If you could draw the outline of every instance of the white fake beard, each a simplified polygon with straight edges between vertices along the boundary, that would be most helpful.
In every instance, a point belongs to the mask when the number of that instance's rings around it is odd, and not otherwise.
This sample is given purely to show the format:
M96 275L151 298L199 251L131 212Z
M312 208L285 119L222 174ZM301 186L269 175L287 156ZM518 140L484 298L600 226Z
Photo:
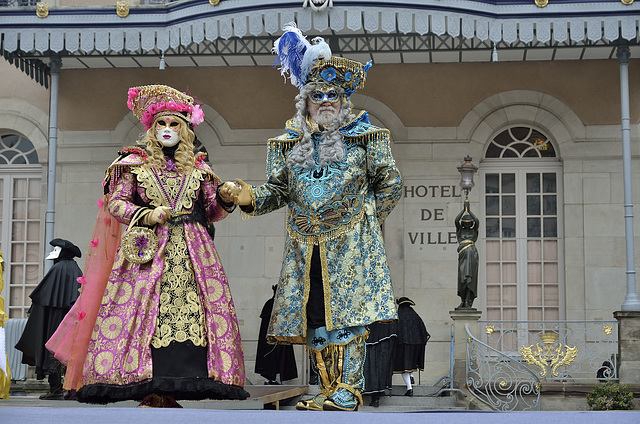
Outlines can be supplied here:
M334 123L337 118L338 114L336 110L332 107L321 107L318 111L316 118L316 123L326 129L330 127Z

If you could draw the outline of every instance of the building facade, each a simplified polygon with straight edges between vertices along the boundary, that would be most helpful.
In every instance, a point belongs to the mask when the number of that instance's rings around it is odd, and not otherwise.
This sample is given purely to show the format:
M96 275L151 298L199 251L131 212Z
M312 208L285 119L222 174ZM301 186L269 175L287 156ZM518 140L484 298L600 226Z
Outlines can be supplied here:
M239 178L254 184L265 181L266 140L283 132L284 122L293 116L295 91L274 68L270 49L285 23L296 22L308 37L324 36L336 54L364 62L374 60L364 88L351 96L355 109L367 109L374 124L391 129L393 154L404 177L404 197L383 226L396 295L413 299L432 336L427 349L425 381L434 381L449 372L450 313L457 305L457 244L454 220L464 200L457 168L467 154L479 168L469 197L472 210L480 219L479 295L474 304L484 319L516 321L611 320L629 295L628 220L625 216L624 138L628 138L633 204L640 198L640 5L635 1L565 2L557 4L534 1L316 1L184 1L161 3L66 1L50 2L46 17L43 4L10 3L0 7L0 34L5 60L0 61L0 243L5 263L5 292L10 318L24 317L30 305L29 294L44 274L48 241L54 237L65 237L81 247L89 244L104 172L122 147L134 145L143 128L126 107L127 88L145 84L166 84L191 93L204 105L205 122L195 130L215 172L224 180ZM231 284L248 362L253 361L261 308L279 277L285 230L284 211L243 221L238 212L217 225L215 242Z

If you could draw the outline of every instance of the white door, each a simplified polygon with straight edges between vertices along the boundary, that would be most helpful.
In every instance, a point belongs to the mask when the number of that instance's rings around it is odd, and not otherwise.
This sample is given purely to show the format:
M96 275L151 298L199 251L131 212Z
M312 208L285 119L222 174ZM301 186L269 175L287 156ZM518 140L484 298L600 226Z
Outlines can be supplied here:
M29 140L20 136L11 134L0 137L0 247L4 261L4 269L3 273L4 285L2 295L5 300L5 308L10 318L24 318L31 303L29 295L39 282L41 253L41 228L42 170L33 146Z

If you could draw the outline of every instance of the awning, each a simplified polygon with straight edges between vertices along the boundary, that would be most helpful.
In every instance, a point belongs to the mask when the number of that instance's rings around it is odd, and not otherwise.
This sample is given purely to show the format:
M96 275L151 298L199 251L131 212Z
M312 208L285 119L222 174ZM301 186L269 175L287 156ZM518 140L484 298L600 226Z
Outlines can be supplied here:
M44 65L53 53L63 58L64 69L103 67L158 67L160 56L164 53L167 66L206 66L271 65L273 60L270 50L274 39L279 35L284 24L295 21L305 34L325 36L336 54L367 56L378 63L490 61L495 47L501 60L556 60L613 58L617 45L626 44L632 48L632 57L640 57L640 1L626 5L619 0L549 2L545 7L537 7L534 0L475 0L333 1L333 7L317 12L303 6L304 0L257 1L243 0L221 0L216 6L202 0L173 2L159 5L131 6L128 16L121 18L116 13L116 7L53 7L46 18L37 18L34 7L0 7L0 50L8 60L42 60Z

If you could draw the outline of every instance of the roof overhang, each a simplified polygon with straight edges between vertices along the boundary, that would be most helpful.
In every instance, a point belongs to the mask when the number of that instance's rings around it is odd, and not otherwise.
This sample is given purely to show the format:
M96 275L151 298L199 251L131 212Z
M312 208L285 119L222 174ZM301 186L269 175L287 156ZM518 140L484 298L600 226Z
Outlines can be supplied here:
M328 40L334 52L361 61L372 59L377 63L416 63L491 61L497 51L500 61L598 59L615 57L617 47L623 44L631 47L631 57L640 57L640 2L625 4L619 0L552 1L545 7L538 7L533 0L417 0L383 1L369 0L333 1L333 6L319 12L303 6L304 0L254 1L247 0L221 1L215 6L206 0L170 2L166 4L131 6L127 17L118 17L115 7L60 7L51 9L47 18L37 18L34 7L0 7L0 50L7 60L45 66L51 56L61 56L64 69L112 67L157 67L162 54L167 66L227 66L272 64L271 48L285 23L294 22L308 36L322 35Z

